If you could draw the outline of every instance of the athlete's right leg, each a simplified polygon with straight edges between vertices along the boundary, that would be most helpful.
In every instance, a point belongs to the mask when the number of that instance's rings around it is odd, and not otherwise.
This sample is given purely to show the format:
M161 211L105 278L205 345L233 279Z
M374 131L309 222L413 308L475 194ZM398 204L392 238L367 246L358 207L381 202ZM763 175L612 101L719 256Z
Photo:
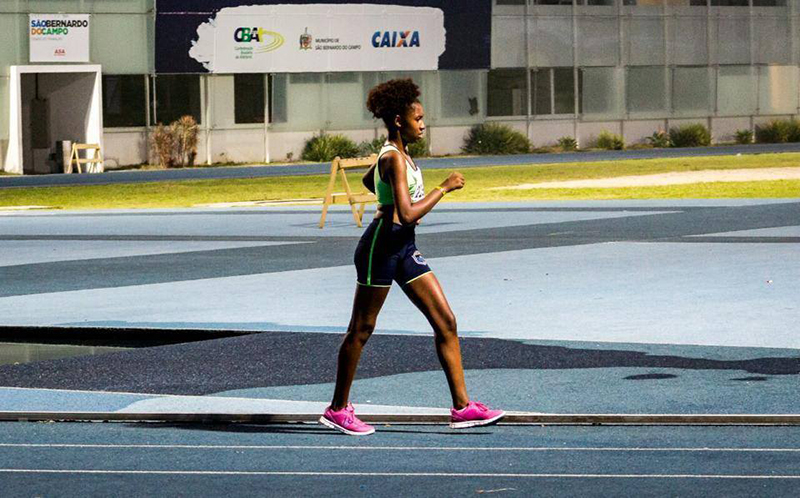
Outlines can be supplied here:
M331 404L331 410L341 410L347 406L351 386L355 375L362 350L374 330L377 318L391 287L374 287L357 285L351 317L347 332L340 347L338 358L336 382L333 398Z

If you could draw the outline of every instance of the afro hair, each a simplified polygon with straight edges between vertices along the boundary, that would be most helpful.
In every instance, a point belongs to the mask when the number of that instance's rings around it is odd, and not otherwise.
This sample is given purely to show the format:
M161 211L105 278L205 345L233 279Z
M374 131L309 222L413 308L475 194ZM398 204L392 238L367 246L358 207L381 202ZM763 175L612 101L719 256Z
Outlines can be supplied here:
M404 114L418 99L420 95L419 87L409 78L403 79L394 79L380 84L370 90L366 104L368 110L372 113L374 117L382 119L388 128L392 127L395 116Z

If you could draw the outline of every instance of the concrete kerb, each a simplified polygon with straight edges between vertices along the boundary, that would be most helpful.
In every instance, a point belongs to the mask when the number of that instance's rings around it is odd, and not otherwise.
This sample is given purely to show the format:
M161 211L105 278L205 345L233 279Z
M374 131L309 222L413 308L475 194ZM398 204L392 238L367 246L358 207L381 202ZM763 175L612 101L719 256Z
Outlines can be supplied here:
M800 426L800 414L548 414L525 412L514 412L506 415L500 424L507 425L607 425L708 426ZM298 413L294 414L242 413L153 413L22 411L0 411L0 422L151 422L174 423L228 423L271 424L316 423L320 414ZM418 424L446 424L450 420L448 415L384 413L360 415L361 420L371 423L407 425Z

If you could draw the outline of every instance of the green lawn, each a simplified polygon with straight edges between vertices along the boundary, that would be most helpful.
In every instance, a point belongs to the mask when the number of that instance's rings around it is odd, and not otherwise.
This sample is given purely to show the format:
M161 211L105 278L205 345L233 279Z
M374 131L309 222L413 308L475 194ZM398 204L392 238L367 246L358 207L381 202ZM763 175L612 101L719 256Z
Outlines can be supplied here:
M686 171L800 166L800 153L784 153L735 156L635 160L555 164L466 168L462 170L467 180L466 189L447 195L448 202L583 199L709 198L783 198L800 197L800 181L792 180L727 183L709 183L669 186L625 188L489 190L493 187L549 181L575 180ZM0 206L15 206L34 205L65 209L142 208L184 207L212 203L319 198L323 197L327 182L327 175L228 180L201 180L94 186L80 186L0 189ZM429 189L443 180L450 170L428 170L424 176ZM351 185L359 185L360 175L351 175Z

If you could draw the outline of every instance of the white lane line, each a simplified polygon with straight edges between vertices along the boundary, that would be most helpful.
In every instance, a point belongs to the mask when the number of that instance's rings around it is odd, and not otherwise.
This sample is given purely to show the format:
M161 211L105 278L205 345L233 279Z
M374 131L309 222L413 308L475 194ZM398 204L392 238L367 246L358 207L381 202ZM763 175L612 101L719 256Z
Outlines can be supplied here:
M110 474L123 475L127 474L138 475L190 475L257 476L306 476L313 477L317 476L334 477L476 477L483 478L492 477L515 478L608 478L631 479L651 479L655 478L668 479L765 479L773 480L782 479L800 479L800 475L737 475L715 474L579 474L557 473L439 473L427 472L415 473L393 472L323 472L301 471L200 471L132 470L59 469L0 469L0 473L57 474Z
M259 450L324 450L341 451L345 450L360 451L445 451L516 452L546 452L550 451L561 452L760 452L764 453L777 452L800 453L800 448L747 448L677 447L673 448L663 447L468 447L414 446L378 446L316 445L172 445L150 444L76 444L67 443L59 444L31 443L0 443L0 448L50 448L57 449L62 448L85 449L180 449Z

